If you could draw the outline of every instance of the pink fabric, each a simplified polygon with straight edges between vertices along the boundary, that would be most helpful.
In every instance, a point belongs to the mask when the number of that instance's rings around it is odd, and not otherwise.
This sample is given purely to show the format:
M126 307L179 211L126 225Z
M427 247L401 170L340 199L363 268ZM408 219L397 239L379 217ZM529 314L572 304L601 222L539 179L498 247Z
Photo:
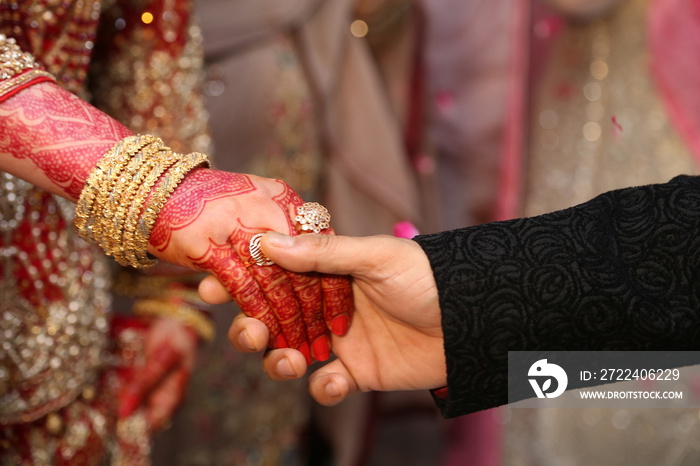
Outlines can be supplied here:
M419 230L410 222L406 221L402 221L404 222L399 222L394 225L393 232L394 236L402 238L410 239L420 234Z
M671 118L688 145L696 160L700 164L700 92L698 88L700 81L700 26L700 0L655 0L651 3L648 25L649 45L651 60L651 71L658 84L661 97L667 108Z
M522 150L524 138L524 126L529 54L529 40L530 0L512 0L512 9L498 10L507 17L509 22L508 29L503 31L509 38L508 50L510 66L507 80L503 81L503 87L507 86L507 107L505 111L506 120L501 152L502 156L498 174L500 183L496 219L506 218L515 214L520 202L522 167ZM442 466L496 466L502 464L503 438L503 427L496 419L500 413L498 408L460 417L451 421L448 427L448 439ZM454 93L438 88L434 93L437 110L445 115L456 112L467 100L456 100ZM483 130L477 114L475 120L465 120L456 122L456 126L442 125L448 128L457 128L463 135L469 135L470 131ZM481 26L494 18L482 17ZM482 85L488 84L483 74L476 74L482 79ZM501 82L491 78L491 83ZM491 70L501 69L492 65ZM438 137L445 136L441 132Z
M531 0L517 0L515 6L515 12L513 16L511 53L512 57L508 93L508 102L504 140L499 177L500 191L497 201L495 216L495 220L502 220L514 217L519 209L522 186L522 173L523 159L525 109L527 90L527 74L528 74Z
M497 422L497 417L500 413L498 408L482 411L457 418L451 422L450 434L443 466L496 466L502 464L501 450L500 446L502 441L503 430L501 424Z

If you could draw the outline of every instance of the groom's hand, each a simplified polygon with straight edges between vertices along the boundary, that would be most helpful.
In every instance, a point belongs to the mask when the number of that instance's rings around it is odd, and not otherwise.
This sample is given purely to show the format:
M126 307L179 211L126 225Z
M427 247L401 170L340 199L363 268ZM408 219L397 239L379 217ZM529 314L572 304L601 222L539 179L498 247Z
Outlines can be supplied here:
M352 326L345 336L333 336L333 351L339 358L317 370L310 377L309 388L316 401L331 406L358 390L404 390L437 388L446 385L446 370L437 289L427 257L418 244L412 241L386 236L359 238L313 235L291 237L271 232L263 236L262 247L265 254L281 266L297 272L319 271L323 273L352 275L355 309ZM308 367L301 354L292 350L269 351L264 358L264 369L273 380L284 380L301 377ZM228 333L232 344L240 351L262 350L266 344L266 335L261 323L249 318L237 318ZM200 292L216 294L216 288L207 283Z

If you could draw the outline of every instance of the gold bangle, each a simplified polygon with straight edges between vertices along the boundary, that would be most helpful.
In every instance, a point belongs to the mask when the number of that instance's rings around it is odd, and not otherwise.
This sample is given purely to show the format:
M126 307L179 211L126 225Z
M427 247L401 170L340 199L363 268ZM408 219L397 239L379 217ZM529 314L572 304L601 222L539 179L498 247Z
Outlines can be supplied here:
M195 152L186 155L168 170L162 181L155 189L152 195L145 205L137 226L130 253L134 255L130 265L143 267L151 265L156 262L148 256L147 248L150 235L158 215L169 197L188 173L199 166L209 166L209 161L205 154Z
M157 161L154 155L158 153L163 144L160 140L156 140L142 148L133 156L120 178L121 182L116 183L109 196L103 210L105 218L103 236L105 241L104 248L115 252L115 259L123 247L123 237L125 225L125 219L134 194L138 187Z
M203 313L194 307L184 304L175 304L165 301L150 299L142 299L135 302L133 306L133 314L141 316L171 318L177 320L193 329L203 340L208 341L212 340L215 334L215 329L213 324L209 318L204 316Z
M171 194L186 175L195 168L209 165L206 155L199 153L183 155L172 152L160 139L150 135L133 135L125 138L116 143L97 164L88 177L79 197L76 209L75 226L82 239L98 244L106 254L111 256L122 265L144 268L156 264L157 260L149 257L147 250L149 237L158 215Z
M40 69L31 69L21 74L5 80L0 83L0 102L2 102L21 90L39 82L57 82L54 76L48 72Z
M87 241L96 242L96 238L102 238L102 220L106 217L111 217L112 213L105 211L105 205L108 197L112 194L114 187L120 180L123 171L130 161L134 154L146 145L154 142L155 138L151 136L140 137L135 135L126 137L114 144L98 163L88 177L77 203L75 225L81 237Z
M156 184L171 167L178 162L180 154L175 154L167 148L160 150L157 156L157 162L139 187L135 194L125 218L125 225L122 245L119 262L122 265L132 265L135 267L147 267L152 263L144 263L140 266L135 254L136 243L134 238L139 227L144 210L144 205L149 197L152 193L153 188Z
M121 152L123 141L122 139L109 149L109 150L97 164L91 172L86 180L85 184L81 191L76 207L74 224L80 237L87 241L94 242L95 224L95 220L93 217L93 207L97 196L103 188L102 184L107 177L111 176L112 171L116 169L116 166L127 162L126 157L117 157Z
M112 229L110 225L116 212L116 207L122 200L119 195L124 189L119 186L125 186L130 182L127 178L129 168L134 169L135 165L143 165L141 154L142 149L152 144L158 143L163 144L160 140L150 135L136 135L126 137L120 141L119 152L115 151L113 155L106 160L109 164L108 172L101 182L100 190L95 197L91 210L91 217L101 219L93 230L94 237L102 238L105 243L102 248L106 247L110 239L109 234Z

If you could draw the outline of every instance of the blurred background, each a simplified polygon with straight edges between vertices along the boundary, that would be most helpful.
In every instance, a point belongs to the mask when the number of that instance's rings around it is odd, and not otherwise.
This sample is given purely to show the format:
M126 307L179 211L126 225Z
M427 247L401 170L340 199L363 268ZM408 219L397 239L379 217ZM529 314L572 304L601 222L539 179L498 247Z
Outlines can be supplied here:
M395 224L407 221L424 233L561 209L618 187L666 181L678 173L696 173L700 106L691 89L700 77L700 5L692 0L235 0L196 0L196 13L202 32L205 62L204 89L216 167L284 179L306 199L322 202L333 213L333 226L340 235L405 234ZM260 369L259 356L239 355L229 345L225 334L237 309L228 305L210 308L218 330L216 341L203 346L183 405L169 429L156 436L153 462L165 465L453 466L618 465L700 465L700 414L697 410L513 409L502 407L451 420L441 419L428 393L361 394L334 408L322 408L309 399L303 383L270 383Z

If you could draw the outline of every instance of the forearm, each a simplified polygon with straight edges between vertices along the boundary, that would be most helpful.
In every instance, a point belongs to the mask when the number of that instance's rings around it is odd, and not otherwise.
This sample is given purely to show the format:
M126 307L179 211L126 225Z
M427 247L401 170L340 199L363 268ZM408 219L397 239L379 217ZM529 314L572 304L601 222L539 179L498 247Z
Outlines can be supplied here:
M449 396L443 412L451 416L504 404L507 400L507 351L573 350L693 350L698 348L700 332L697 304L700 300L700 290L696 284L700 269L700 177L683 177L666 184L621 190L607 193L577 207L537 217L489 224L416 239L429 255L439 289L448 369Z
M90 172L103 155L119 140L131 134L129 130L91 105L53 83L38 83L18 93L0 104L0 170L5 171L63 197L76 201Z

